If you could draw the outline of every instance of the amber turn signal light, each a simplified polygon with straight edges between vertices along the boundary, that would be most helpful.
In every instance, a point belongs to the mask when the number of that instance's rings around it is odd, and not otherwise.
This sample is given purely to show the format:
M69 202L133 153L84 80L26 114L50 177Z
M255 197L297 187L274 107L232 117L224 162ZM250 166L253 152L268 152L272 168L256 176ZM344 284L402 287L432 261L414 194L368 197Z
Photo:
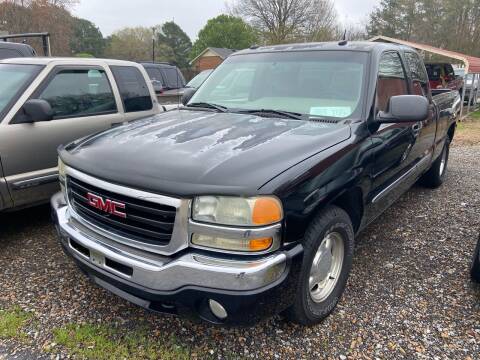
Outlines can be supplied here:
M273 240L271 237L267 237L269 238L265 238L251 239L249 242L249 250L252 251L259 251L266 250L272 246Z
M252 223L256 225L263 225L275 223L281 221L283 216L281 203L276 199L272 197L263 197L259 198L255 201L252 216Z

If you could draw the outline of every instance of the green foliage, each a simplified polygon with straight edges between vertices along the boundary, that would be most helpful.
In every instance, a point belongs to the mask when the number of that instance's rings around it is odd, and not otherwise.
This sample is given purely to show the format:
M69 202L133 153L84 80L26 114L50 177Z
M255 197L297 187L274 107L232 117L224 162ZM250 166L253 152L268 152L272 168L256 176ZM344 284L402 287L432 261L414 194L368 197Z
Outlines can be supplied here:
M152 61L152 51L153 45L152 40L153 32L151 28L143 27L128 28L128 27L116 32L109 37L107 47L105 52L107 57L125 60L136 61ZM155 54L156 61L174 61L175 57L173 50L170 47L163 44L157 44Z
M56 343L65 347L70 354L80 358L100 360L133 359L154 359L175 360L188 359L190 354L188 350L174 343L174 341L166 341L163 339L152 339L145 330L129 331L128 335L123 334L119 329L106 326L85 324L83 325L72 325L62 328L54 330L54 338Z
M93 58L96 56L91 55L93 54L85 53L77 53L73 56L80 58Z
M21 310L21 309L17 307L11 310L0 310L0 339L5 338L22 338L26 336L21 330L22 328L27 322L31 317L31 314Z
M78 18L74 18L72 27L74 31L70 40L70 44L73 54L77 54L84 53L90 54L95 57L101 57L103 54L105 46L105 41L102 34L98 28L91 22L87 20Z
M174 62L178 67L183 68L189 68L188 57L192 48L192 42L188 36L177 24L173 22L167 22L162 25L160 29L160 33L158 35L158 42L159 46L163 46L165 48L170 48L173 52L174 58Z
M240 18L227 15L220 15L208 21L206 25L199 33L198 37L193 46L190 58L192 59L199 55L202 51L208 47L216 47L240 50L248 47L254 44L258 41L258 37L254 29Z
M470 118L474 120L480 120L480 110L478 110L474 112L469 115ZM459 124L461 124L460 122Z

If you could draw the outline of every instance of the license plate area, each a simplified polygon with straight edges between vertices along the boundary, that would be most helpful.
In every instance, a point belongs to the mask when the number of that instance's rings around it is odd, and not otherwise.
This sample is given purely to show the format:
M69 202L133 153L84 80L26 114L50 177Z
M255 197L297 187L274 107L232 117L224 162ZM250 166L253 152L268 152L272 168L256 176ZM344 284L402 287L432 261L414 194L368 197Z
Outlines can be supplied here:
M100 267L103 267L105 264L105 257L101 254L94 251L90 251L90 261L94 264Z
M114 272L117 274L127 277L131 277L133 274L133 268L129 266L108 258L102 254L93 250L91 250L83 246L72 239L70 239L70 244L71 248L75 250L79 254L90 261L94 265Z

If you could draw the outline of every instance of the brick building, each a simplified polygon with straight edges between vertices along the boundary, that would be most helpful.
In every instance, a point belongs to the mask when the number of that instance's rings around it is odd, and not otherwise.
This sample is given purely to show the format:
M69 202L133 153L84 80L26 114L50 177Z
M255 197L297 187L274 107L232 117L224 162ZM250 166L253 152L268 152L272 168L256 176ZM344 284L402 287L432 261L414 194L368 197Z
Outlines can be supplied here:
M235 50L220 48L208 47L194 59L190 63L195 72L198 73L204 70L213 69L219 65L230 55L235 52Z

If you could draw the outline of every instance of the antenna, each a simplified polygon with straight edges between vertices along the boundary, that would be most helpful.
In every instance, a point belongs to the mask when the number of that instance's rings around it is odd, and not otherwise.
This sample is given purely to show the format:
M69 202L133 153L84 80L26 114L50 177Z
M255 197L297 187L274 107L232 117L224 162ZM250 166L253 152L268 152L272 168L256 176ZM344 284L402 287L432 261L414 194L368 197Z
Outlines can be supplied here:
M179 86L180 78L179 73L180 69L175 65L177 81L177 111L180 107L181 101L181 97L179 95Z
M346 38L347 30L345 30L343 35L343 39L338 43L338 45L343 46L347 45L348 42L347 42Z

